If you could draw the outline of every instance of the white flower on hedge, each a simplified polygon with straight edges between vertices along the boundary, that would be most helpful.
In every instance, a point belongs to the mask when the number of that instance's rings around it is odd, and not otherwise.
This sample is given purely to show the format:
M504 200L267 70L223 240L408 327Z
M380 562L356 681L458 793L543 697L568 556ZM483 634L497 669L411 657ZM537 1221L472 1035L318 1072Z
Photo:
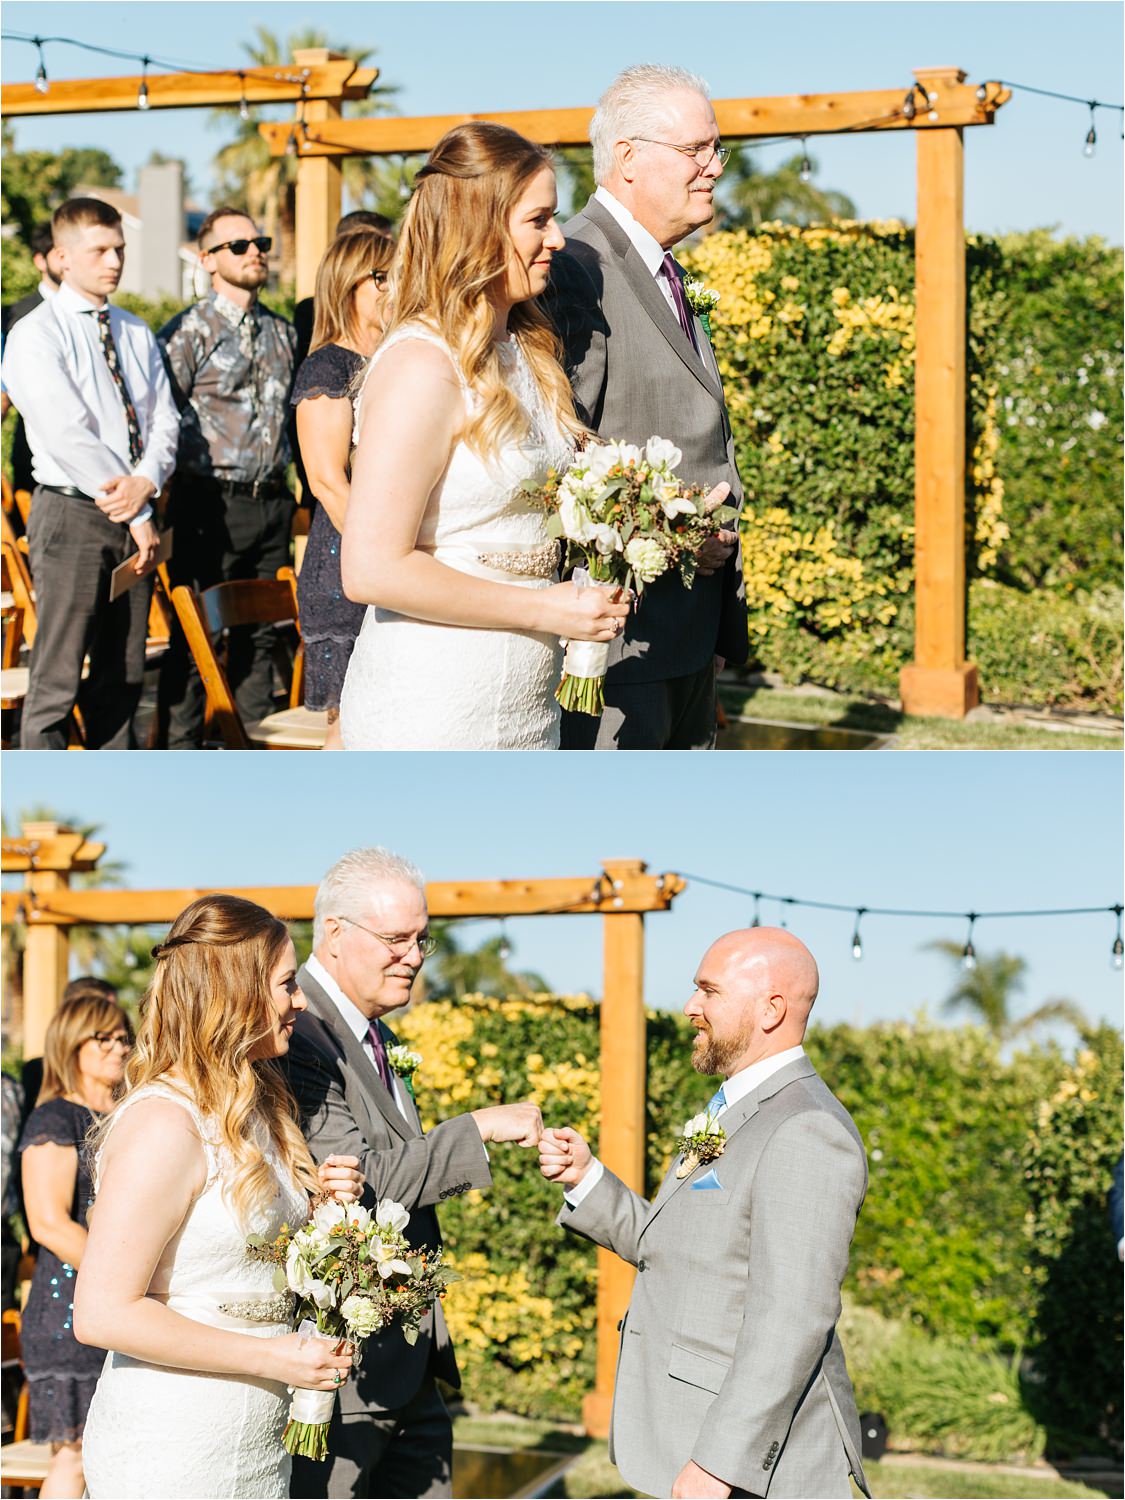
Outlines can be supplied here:
M346 1299L339 1310L351 1332L359 1338L367 1337L376 1332L383 1326L383 1321L378 1309L371 1299L353 1294Z
M569 495L560 503L558 512L565 536L569 539L579 543L587 543L595 539L597 528L589 510L574 497Z
M655 540L645 537L633 537L624 548L625 559L641 583L651 583L665 571L668 559L662 547Z
M378 1203L375 1215L375 1222L379 1229L389 1229L394 1233L398 1234L403 1232L409 1222L410 1214L402 1205L392 1200L384 1199Z
M335 1200L318 1205L313 1214L313 1221L317 1230L323 1235L330 1235L332 1231L345 1222L345 1208L343 1204Z
M611 526L604 524L596 524L595 529L595 542L598 553L603 556L608 556L623 550L623 543L619 532Z
M648 464L654 468L665 468L670 470L677 468L682 460L682 451L671 442L657 436L651 436L646 445L645 454Z

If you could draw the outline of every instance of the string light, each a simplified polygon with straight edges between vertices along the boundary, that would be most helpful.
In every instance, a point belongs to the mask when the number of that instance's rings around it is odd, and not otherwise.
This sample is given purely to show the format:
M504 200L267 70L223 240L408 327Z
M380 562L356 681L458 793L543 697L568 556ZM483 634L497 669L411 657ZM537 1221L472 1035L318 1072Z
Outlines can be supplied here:
M852 939L852 956L854 961L860 961L863 957L863 950L861 934L861 922L866 909L861 907L856 910L856 919Z
M810 181L812 174L812 165L807 152L807 137L801 136L802 148L802 157L799 172L800 181L806 184Z
M147 79L147 70L150 60L146 55L142 60L142 75L138 92L137 103L137 108L142 111L147 111L150 107Z
M1097 140L1094 115L1096 106L1095 101L1090 101L1090 125L1085 140L1083 153L1086 158L1092 158L1095 153Z
M751 923L751 928L757 928L761 925L760 918L760 893L755 892L753 895L754 906L753 907L753 915Z
M38 64L35 76L35 89L41 94L46 94L49 87L41 38L35 38L34 42L38 50Z
M247 122L250 118L250 110L245 91L245 73L239 72L240 90L240 97L238 109L240 121Z
M502 925L501 934L497 949L497 954L501 961L506 963L510 959L512 952L511 944L508 939L506 924Z
M861 921L872 916L927 920L964 920L968 925L966 940L961 953L963 967L971 970L977 961L973 940L976 923L985 920L1032 918L1038 919L1110 913L1116 918L1116 935L1112 950L1112 961L1114 969L1125 969L1125 945L1122 938L1122 904L1068 908L973 911L858 906L853 904L823 901L759 891L681 870L683 880L750 898L754 901L754 926L760 925L757 919L760 900L776 900L782 908L781 926L786 926L785 913L790 907L855 914L855 924L852 937L852 953L857 960L863 956Z
M976 969L977 963L976 955L972 939L974 927L977 917L975 913L969 913L968 918L968 930L965 944L962 952L961 963L964 970L971 972Z

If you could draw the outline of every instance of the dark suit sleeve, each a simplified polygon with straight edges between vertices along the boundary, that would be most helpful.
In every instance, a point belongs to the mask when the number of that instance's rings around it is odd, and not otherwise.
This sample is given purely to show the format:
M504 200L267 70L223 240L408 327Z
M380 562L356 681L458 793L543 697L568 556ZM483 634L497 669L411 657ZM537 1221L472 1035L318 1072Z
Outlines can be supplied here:
M598 292L596 268L582 262L591 255L587 247L576 244L553 257L550 287L544 297L544 306L554 324L563 345L565 369L572 386L579 417L588 426L596 430L601 416L607 370L607 344L606 327Z
M492 1181L484 1146L471 1116L463 1115L442 1123L423 1136L404 1141L394 1136L388 1127L385 1139L375 1143L369 1142L348 1105L343 1076L339 1065L302 1037L294 1033L284 1069L300 1110L302 1127L314 1158L319 1162L331 1155L355 1155L366 1180L364 1203L370 1206L377 1200L391 1199L409 1210L432 1205L473 1188L488 1188Z

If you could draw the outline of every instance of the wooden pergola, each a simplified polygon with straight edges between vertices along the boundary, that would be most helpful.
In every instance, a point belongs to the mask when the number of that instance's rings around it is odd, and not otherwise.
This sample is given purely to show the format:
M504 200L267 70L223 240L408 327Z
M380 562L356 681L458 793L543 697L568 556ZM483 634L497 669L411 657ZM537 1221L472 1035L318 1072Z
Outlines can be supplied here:
M644 919L646 913L668 911L687 882L675 873L652 876L639 860L607 860L595 875L527 880L432 882L425 888L430 916L439 918L596 915L603 917L603 992L600 1013L600 1069L613 1086L603 1091L599 1153L610 1170L638 1192L644 1192L645 1096ZM287 921L312 919L316 886L210 887L160 890L70 889L73 874L95 870L106 848L57 823L24 823L19 838L3 839L1 872L23 875L22 890L3 892L0 902L7 937L18 924L25 932L23 979L25 1055L37 1055L68 977L68 931L76 925L144 925L170 923L194 898L218 889L258 903ZM592 1435L608 1434L617 1348L617 1324L626 1311L633 1284L634 1270L609 1251L598 1250L596 1386L585 1401L584 1418Z
M912 130L917 136L915 540L915 653L899 680L905 713L961 718L980 701L977 670L966 658L966 366L967 300L964 222L964 128L991 125L1011 91L997 84L967 86L963 69L916 68L912 88L713 101L720 133L731 140ZM294 120L258 126L273 155L297 153L297 295L311 295L318 264L342 209L341 160L352 155L425 153L454 124L482 117L510 125L535 141L558 147L587 145L592 107L410 118L342 119L343 100L366 96L377 74L323 48L295 52L292 69L252 69L147 79L151 109L288 100L299 102ZM30 84L3 87L0 97L6 116L135 108L141 78L53 82L45 95Z

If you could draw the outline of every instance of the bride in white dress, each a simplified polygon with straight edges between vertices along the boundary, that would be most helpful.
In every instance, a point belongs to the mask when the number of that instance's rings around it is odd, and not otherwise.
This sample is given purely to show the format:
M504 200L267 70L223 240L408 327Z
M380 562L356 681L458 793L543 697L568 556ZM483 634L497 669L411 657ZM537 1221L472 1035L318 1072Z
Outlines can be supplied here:
M100 1127L94 1164L95 1202L75 1298L75 1336L109 1350L85 1429L85 1472L89 1496L250 1500L288 1496L290 1461L282 1446L290 1386L330 1390L350 1373L350 1351L291 1333L287 1298L274 1290L271 1267L246 1259L247 1233L275 1236L285 1221L296 1227L307 1219L310 1191L326 1190L349 1202L363 1190L355 1158L331 1158L317 1171L297 1126L284 1081L269 1060L284 1055L295 1016L306 1004L296 983L295 954L284 924L261 908L232 896L203 896L182 912L155 953L159 961L128 1072L129 1091Z
M392 282L386 336L370 365L357 412L358 441L341 555L347 596L369 606L347 673L340 705L344 749L550 749L558 746L559 714L554 695L561 671L560 638L609 641L623 628L629 602L557 582L558 546L547 535L545 516L529 505L520 486L568 463L581 433L551 325L535 300L548 284L551 255L565 243L556 223L555 176L546 152L504 126L472 121L447 133L422 169L403 226Z

